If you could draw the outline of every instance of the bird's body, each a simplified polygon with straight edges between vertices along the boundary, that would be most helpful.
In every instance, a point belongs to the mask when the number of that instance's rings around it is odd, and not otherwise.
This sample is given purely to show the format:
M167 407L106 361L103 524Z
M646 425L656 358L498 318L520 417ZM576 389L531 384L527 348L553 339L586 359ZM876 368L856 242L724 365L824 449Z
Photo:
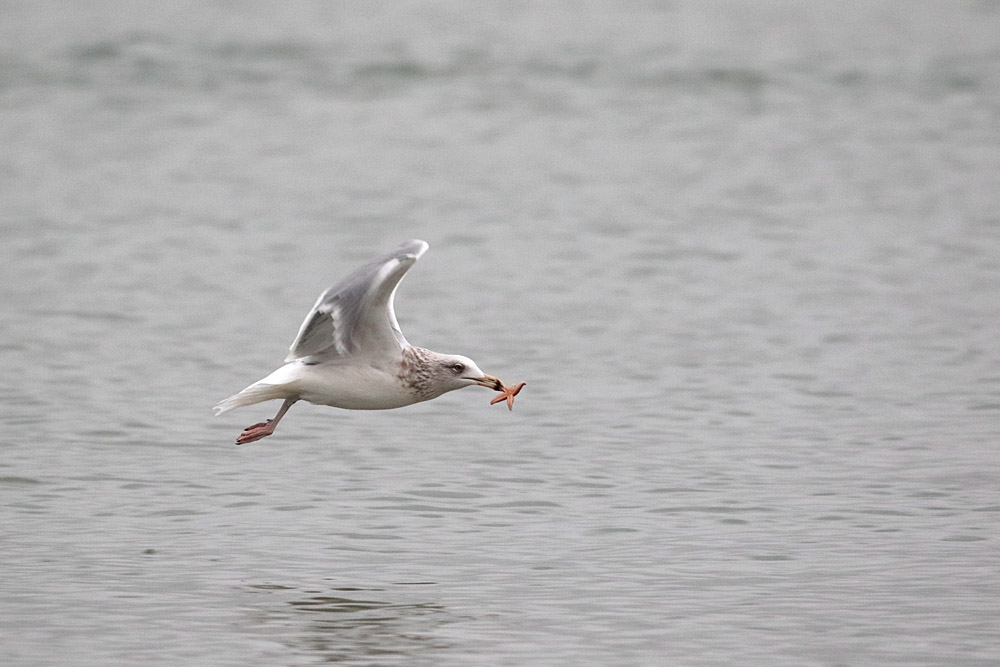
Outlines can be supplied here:
M418 383L421 365L430 363L431 351L409 346L392 358L373 359L361 364L356 360L345 362L334 359L323 362L309 362L298 360L287 363L234 397L246 393L245 400L255 392L265 392L275 398L288 398L294 396L311 403L350 410L375 410L399 408L439 396L446 391L421 391ZM242 403L230 407L222 402L218 414L249 403Z
M315 404L353 410L375 410L399 408L418 402L419 398L399 381L400 364L355 366L342 366L330 363L311 366L299 366L295 369L297 392L300 398Z
M274 419L248 427L236 442L241 445L270 435L287 410L298 400L352 410L392 409L435 398L449 391L476 384L502 392L505 385L498 379L484 374L471 359L458 355L445 355L411 345L405 339L395 318L393 300L396 288L408 269L428 248L426 242L415 240L403 244L392 253L362 267L322 294L302 324L284 365L266 377L215 406L216 414L273 399L283 399L284 403Z

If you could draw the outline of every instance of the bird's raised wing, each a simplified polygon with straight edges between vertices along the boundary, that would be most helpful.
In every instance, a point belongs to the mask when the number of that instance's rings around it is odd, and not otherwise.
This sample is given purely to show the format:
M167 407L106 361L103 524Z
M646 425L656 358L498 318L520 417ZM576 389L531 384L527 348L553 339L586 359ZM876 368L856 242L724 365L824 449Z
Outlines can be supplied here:
M332 358L359 355L377 355L396 352L408 344L399 327L393 308L393 299L397 286L409 268L429 247L425 241L411 240L401 245L391 253L356 270L346 278L323 293L303 322L286 358L289 361L310 357Z

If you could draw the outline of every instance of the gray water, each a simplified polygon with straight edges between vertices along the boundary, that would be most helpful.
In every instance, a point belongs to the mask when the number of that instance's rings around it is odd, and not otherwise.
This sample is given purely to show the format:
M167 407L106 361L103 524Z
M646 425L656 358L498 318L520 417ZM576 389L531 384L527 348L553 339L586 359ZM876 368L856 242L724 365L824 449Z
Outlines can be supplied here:
M990 2L768 2L6 3L0 23L0 360L0 635L4 665L312 665L1000 665L1000 212L1000 3ZM413 236L432 244L398 291L397 314L411 343L473 357L486 372L528 384L510 413L477 388L397 411L353 412L296 404L274 436L243 448L232 445L241 428L274 414L275 403L211 417L211 405L276 368L317 294L358 264Z

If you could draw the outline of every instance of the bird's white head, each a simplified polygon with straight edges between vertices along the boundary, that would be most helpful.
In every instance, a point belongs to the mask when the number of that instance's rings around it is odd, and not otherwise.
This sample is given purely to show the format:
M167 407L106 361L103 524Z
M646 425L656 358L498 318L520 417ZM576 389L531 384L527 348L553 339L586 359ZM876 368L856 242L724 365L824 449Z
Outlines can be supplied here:
M419 401L429 400L448 392L470 386L478 385L502 392L504 385L500 380L482 372L474 361L465 356L442 354L414 346L407 346L403 351L399 378L417 396Z
M469 386L477 385L498 391L502 390L503 384L499 379L484 373L471 358L460 355L443 355L438 355L433 364L433 372L441 386L446 388L445 392Z

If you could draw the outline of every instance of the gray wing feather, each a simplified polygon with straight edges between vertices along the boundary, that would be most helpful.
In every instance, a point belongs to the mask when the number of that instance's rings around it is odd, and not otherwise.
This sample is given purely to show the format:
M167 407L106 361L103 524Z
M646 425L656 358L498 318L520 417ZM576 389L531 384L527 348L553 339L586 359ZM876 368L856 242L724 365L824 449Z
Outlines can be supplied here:
M389 254L361 267L323 293L303 322L286 358L289 361L315 356L326 358L397 351L407 344L396 319L393 307L393 298L399 283L409 268L430 247L424 241L414 240L405 243Z

